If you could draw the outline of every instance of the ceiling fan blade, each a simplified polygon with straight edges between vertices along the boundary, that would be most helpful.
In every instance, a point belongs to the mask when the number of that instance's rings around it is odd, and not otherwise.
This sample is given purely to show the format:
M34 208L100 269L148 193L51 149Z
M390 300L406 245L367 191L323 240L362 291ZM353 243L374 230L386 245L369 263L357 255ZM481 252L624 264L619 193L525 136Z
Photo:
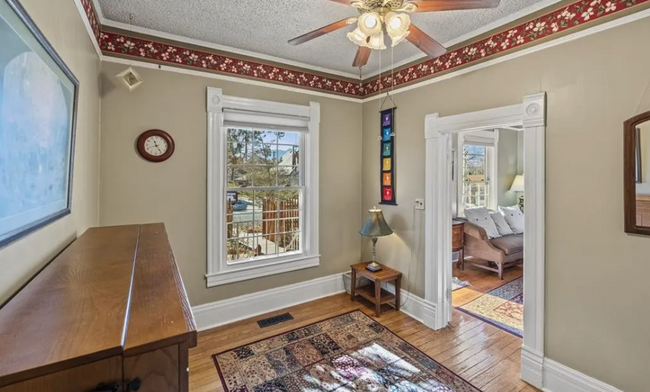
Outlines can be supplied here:
M410 34L405 38L429 56L432 57L437 57L445 53L446 53L446 48L442 45L429 36L417 27L415 25L411 24L409 28Z
M358 50L354 59L353 66L358 68L366 65L369 59L371 53L371 49L366 47L359 46Z
M347 26L353 23L358 19L354 18L347 18L328 25L295 38L288 41L289 44L294 45L298 45L316 38L321 36L332 32Z
M427 12L438 11L461 10L493 8L497 7L501 0L415 0L407 3L414 4L417 8L412 12Z

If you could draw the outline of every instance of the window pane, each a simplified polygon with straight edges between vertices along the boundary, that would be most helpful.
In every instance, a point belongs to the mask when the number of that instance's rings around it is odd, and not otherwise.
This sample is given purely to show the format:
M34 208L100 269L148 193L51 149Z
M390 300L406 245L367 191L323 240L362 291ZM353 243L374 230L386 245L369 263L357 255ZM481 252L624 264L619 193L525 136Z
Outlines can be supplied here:
M277 144L256 143L253 148L254 162L261 165L273 165L277 164Z
M300 186L300 179L299 166L282 166L278 168L278 186L284 187L289 186Z
M489 189L487 166L487 147L479 145L471 145L467 144L463 146L463 183L462 200L463 208L479 207L488 205Z
M276 173L276 166L255 166L251 168L254 173L254 178L253 183L255 187L272 187L276 186L276 180L277 182Z
M227 134L228 164L239 164L248 163L252 157L253 145L253 141L250 130L244 129L229 129Z
M252 170L253 166L231 166L229 165L226 170L227 182L229 188L236 188L252 186L253 182L254 174Z

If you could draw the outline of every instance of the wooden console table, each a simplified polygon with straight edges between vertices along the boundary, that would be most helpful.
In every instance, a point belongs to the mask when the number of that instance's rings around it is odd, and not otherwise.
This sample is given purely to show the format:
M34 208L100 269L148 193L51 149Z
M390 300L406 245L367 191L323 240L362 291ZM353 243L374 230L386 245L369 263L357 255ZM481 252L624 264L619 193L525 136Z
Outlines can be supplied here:
M382 265L382 270L375 272L370 271L365 268L370 263L368 262L351 265L351 300L354 301L356 295L360 295L375 304L375 315L380 318L382 304L394 301L396 310L400 309L401 272ZM357 275L364 277L375 284L359 288L356 288L356 281ZM386 290L381 288L382 283L395 281L395 294L392 294Z
M91 392L95 391L188 392L188 350L197 344L196 327L182 281L163 224L150 224L89 229L39 273L0 310L0 392Z

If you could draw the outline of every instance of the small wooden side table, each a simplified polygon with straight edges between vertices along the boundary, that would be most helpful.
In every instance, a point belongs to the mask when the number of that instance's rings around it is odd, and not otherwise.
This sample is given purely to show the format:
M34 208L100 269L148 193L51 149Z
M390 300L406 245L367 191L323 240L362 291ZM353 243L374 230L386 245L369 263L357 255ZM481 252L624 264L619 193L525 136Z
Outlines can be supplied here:
M452 220L452 252L459 252L459 256L457 264L457 267L462 270L464 269L464 221L456 220Z
M382 304L394 301L396 310L400 309L400 294L402 273L383 265L381 271L373 272L366 269L368 262L351 265L351 300L355 302L355 296L359 295L374 303L376 317L380 317ZM375 284L359 288L356 288L356 280L357 276L361 276L373 282ZM389 282L395 281L395 293L394 295L386 290L381 288L382 283Z

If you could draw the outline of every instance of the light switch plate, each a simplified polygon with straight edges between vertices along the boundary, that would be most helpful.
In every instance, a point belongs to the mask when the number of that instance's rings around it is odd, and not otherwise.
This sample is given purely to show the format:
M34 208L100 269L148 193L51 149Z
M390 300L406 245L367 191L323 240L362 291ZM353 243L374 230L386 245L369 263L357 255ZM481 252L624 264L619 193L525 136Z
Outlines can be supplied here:
M424 210L425 208L424 199L415 199L415 209L418 210Z

